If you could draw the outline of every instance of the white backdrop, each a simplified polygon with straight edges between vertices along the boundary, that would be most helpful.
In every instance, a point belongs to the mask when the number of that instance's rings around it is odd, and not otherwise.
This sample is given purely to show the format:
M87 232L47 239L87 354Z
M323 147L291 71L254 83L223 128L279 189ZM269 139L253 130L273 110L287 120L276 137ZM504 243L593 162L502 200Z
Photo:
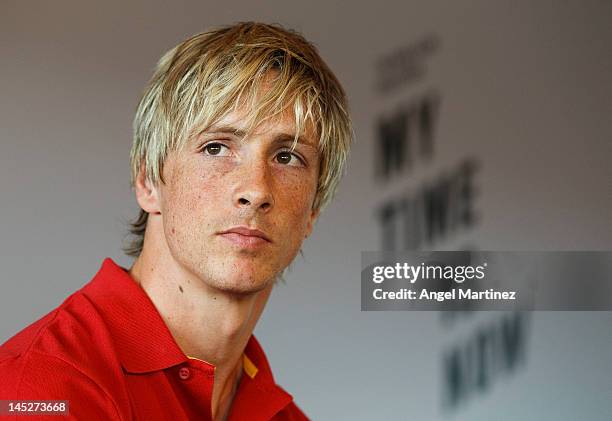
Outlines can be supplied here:
M553 3L489 1L467 2L377 2L366 5L326 1L300 3L227 1L222 5L204 2L24 2L4 1L0 18L0 190L1 194L0 257L2 268L0 342L44 314L92 277L106 255L127 267L131 262L119 250L128 219L136 215L137 207L130 191L128 158L134 107L159 55L186 37L214 25L246 20L278 22L301 31L318 47L349 93L357 138L347 173L335 202L325 212L283 285L276 289L256 332L267 352L278 382L293 394L306 413L316 420L422 420L445 419L470 420L609 420L612 412L611 313L534 313L524 318L524 359L511 370L490 369L485 386L466 380L463 396L455 406L444 403L448 382L445 360L454 351L469 360L480 335L494 334L507 315L491 312L446 323L439 313L360 313L360 251L380 249L382 229L376 213L384 202L419 189L469 157L479 162L473 205L479 216L475 225L452 233L424 247L454 249L468 245L495 250L612 250L612 127L612 57L610 53L612 4L597 1ZM433 91L441 96L434 128L434 157L428 162L419 162L385 184L375 178L379 119ZM383 95L375 88L381 59L430 35L440 41L437 50L424 59L421 78ZM498 349L491 362L506 355Z

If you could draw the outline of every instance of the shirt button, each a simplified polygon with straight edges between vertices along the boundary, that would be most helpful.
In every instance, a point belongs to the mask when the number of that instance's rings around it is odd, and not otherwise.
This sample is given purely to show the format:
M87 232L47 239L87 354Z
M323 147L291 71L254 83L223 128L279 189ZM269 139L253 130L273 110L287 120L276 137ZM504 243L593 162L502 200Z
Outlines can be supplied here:
M178 372L180 380L185 380L189 379L191 374L189 368L185 367L181 367Z

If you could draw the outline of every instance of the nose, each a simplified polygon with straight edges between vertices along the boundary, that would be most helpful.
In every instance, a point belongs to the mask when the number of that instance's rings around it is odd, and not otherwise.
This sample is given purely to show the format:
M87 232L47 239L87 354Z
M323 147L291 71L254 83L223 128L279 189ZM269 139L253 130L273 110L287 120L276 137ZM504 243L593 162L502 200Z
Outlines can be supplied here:
M274 198L272 192L272 181L269 172L269 167L264 163L260 162L249 165L244 164L244 168L238 175L238 186L234 194L234 205L240 209L256 211L266 213L270 211L274 205Z

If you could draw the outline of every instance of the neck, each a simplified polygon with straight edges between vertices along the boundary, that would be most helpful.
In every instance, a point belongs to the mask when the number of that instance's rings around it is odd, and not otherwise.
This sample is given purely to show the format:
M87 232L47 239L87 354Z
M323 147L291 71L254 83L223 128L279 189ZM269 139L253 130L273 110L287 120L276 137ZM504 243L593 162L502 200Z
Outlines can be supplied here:
M187 271L172 257L163 240L157 242L146 236L142 252L128 273L146 292L158 310L180 348L187 356L203 360L215 366L215 376L211 404L213 419L224 419L227 415L242 372L242 354L271 292L272 284L261 291L252 294L240 295L212 288L200 279ZM151 233L147 227L147 234Z

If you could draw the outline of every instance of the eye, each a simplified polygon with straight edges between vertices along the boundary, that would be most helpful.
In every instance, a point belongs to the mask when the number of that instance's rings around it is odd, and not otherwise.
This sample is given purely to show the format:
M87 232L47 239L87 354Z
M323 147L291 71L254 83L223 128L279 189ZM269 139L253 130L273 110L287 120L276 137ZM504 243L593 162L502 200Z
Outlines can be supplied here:
M217 156L225 156L229 155L229 149L228 147L221 143L215 142L210 142L204 146L203 151L206 155Z
M275 160L279 163L284 165L295 166L304 166L304 162L297 154L287 151L282 151L275 156Z

